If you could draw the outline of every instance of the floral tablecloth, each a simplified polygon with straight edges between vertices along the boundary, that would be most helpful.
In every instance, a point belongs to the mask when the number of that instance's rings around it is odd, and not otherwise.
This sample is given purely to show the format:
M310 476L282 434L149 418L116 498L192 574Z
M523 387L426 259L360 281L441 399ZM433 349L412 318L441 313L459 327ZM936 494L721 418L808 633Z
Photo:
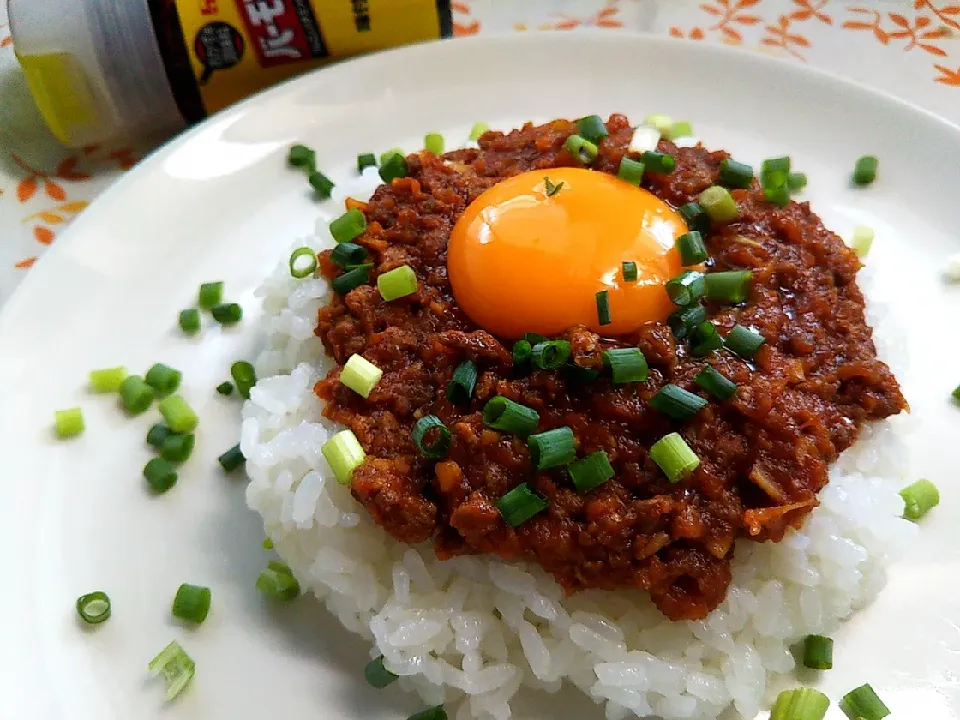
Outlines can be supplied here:
M453 2L456 36L510 32L577 31L586 28L602 28L609 32L646 31L694 42L724 43L821 67L886 91L960 123L960 0L705 0L464 0ZM75 217L149 149L122 144L89 147L76 151L61 147L41 122L15 60L4 5L0 10L0 227L0 304Z

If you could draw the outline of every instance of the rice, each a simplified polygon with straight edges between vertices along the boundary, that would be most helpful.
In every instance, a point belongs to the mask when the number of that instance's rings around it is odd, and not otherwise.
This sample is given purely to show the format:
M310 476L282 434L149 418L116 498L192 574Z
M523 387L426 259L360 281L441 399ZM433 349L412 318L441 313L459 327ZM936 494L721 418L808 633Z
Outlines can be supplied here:
M263 517L266 532L300 581L349 629L371 644L370 657L381 655L404 689L417 693L427 705L445 704L452 717L505 720L513 716L511 704L523 689L555 692L568 683L604 706L607 719L654 715L666 718L714 719L732 704L739 714L750 719L780 690L796 665L790 648L809 633L828 634L883 589L886 569L908 546L917 528L902 515L903 434L909 420L899 417L865 428L859 443L845 452L830 472L830 482L801 531L792 531L778 544L738 540L728 597L705 621L673 623L665 619L642 591L585 591L566 598L554 579L533 564L472 556L438 562L429 543L411 548L390 538L335 479L319 448L339 427L324 419L312 388L332 365L312 331L318 309L329 299L328 283L318 279L294 280L283 261L258 290L264 309L262 350L255 363L260 379L243 408L241 445L250 479L246 502ZM880 354L898 371L903 357L885 311L873 302L870 308ZM293 245L318 249L331 243L324 221L315 235Z

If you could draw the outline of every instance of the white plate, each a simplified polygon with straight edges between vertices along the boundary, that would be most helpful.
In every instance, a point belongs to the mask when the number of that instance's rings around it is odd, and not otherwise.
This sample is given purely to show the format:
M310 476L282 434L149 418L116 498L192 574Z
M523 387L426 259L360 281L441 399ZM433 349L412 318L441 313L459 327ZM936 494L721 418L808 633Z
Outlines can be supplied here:
M285 168L285 149L297 140L317 147L321 167L336 179L351 176L357 152L418 147L426 130L461 138L475 120L506 128L525 120L621 111L637 118L654 111L690 119L705 143L752 162L788 151L810 179L808 196L829 225L845 236L860 222L878 231L869 261L878 271L882 295L893 302L912 352L910 371L900 378L921 430L912 443L916 476L931 477L943 490L943 504L924 520L921 539L910 560L898 566L881 598L838 633L835 670L825 674L821 686L834 698L861 682L871 682L898 716L940 720L960 716L960 551L955 452L960 434L960 412L949 399L960 378L960 290L942 284L943 261L957 246L957 194L960 183L960 129L904 103L805 68L719 47L624 35L539 36L428 45L366 58L301 78L219 115L157 152L93 205L30 275L0 315L0 449L3 459L0 546L4 547L0 599L0 718L7 720L85 720L265 718L400 718L419 707L395 689L371 693L361 677L367 650L310 599L279 608L262 600L252 584L265 561L260 523L244 506L242 481L220 474L215 457L237 441L237 404L213 393L234 359L250 355L258 310L252 291L296 236L310 233L318 217L340 214L334 203L314 204L302 176ZM153 415L127 420L110 399L85 393L87 370L121 363L137 370L161 360L185 370L184 392L202 417L198 447L175 490L157 499L146 494L139 471L149 455L142 440ZM242 303L247 315L238 330L207 329L193 341L176 330L177 311L190 305L199 283L225 279L228 297ZM198 661L195 685L173 705L164 708L160 684L146 680L146 662L175 637ZM171 595L184 580L213 586L213 613L201 629L186 632L168 620ZM78 628L72 602L91 589L105 589L115 602L113 619L91 632ZM88 431L73 442L55 442L50 429L54 410L84 406ZM603 713L586 701L567 698L561 713L555 699L530 707L528 717L601 718ZM868 190L851 190L847 180L856 157L869 152L880 155L880 179Z

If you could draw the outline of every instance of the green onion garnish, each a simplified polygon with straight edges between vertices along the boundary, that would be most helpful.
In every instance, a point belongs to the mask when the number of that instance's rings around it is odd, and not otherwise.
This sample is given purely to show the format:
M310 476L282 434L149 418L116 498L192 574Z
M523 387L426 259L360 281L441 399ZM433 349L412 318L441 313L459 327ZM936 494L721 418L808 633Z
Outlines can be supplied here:
M709 233L711 226L711 219L702 206L696 202L690 202L681 206L678 211L690 230L694 230L704 234Z
M625 261L621 263L622 269L622 274L624 282L637 282L638 272L637 264L632 261Z
M312 170L315 166L316 154L313 149L301 144L297 144L290 148L288 154L288 162L292 167L305 168Z
M764 188L764 199L768 202L778 207L783 208L789 204L790 198L790 194L789 189L785 186L781 187L775 188Z
M239 444L239 443L218 457L218 462L224 471L228 473L237 469L245 464L245 460Z
M179 315L178 323L183 333L189 335L194 334L200 330L201 324L200 314L198 310L193 308L182 310Z
M575 439L572 429L568 427L562 427L528 436L528 447L531 458L531 463L537 472L554 467L571 463L576 457Z
M350 242L359 236L366 230L367 226L366 218L358 208L352 208L331 222L329 226L330 232L336 243Z
M480 122L473 125L469 135L469 139L473 141L477 141L481 136L489 130L489 126L485 123Z
M736 393L737 385L720 373L714 368L708 365L694 377L694 383L696 384L718 400L723 401L728 399Z
M598 143L609 134L602 119L597 115L591 115L580 119L577 124L578 134L592 143Z
M522 337L522 339L527 341L532 346L547 340L546 336L536 333L525 333Z
M862 259L866 257L870 250L874 239L874 233L873 229L867 226L857 225L854 230L850 246L856 253L858 257Z
M178 477L175 469L169 462L161 458L153 458L145 466L143 470L143 475L151 489L158 494L162 494L168 491L176 484Z
M335 184L332 180L323 173L318 171L313 171L308 177L308 182L313 188L317 197L324 200L329 199Z
M123 406L129 413L136 415L142 413L152 404L154 397L154 392L152 388L144 382L143 378L137 375L130 375L124 379L120 387L119 395Z
M216 387L216 391L221 395L226 396L230 396L234 390L234 386L232 382L228 381L224 381Z
M551 178L544 176L544 183L545 193L547 197L551 197L557 194L564 186L564 182L560 182L559 184L555 184L549 179Z
M337 245L332 251L330 257L331 261L340 267L348 269L362 263L366 260L368 253L365 247L351 242L345 242Z
M647 380L648 374L648 364L640 348L616 348L603 351L603 364L610 369L613 383L617 385L633 382L643 382Z
M749 295L752 279L752 271L724 271L720 272L710 273L705 276L705 293L707 298L715 301L734 304L746 301Z
M318 263L316 254L310 247L302 247L293 251L289 259L288 265L292 277L296 279L303 279L311 275L316 271Z
M220 281L201 284L198 290L198 306L202 309L211 310L222 302L224 283Z
M179 387L182 379L182 373L174 368L168 366L162 363L156 363L147 372L144 377L146 384L152 387L157 397L165 397L176 391Z
M858 186L867 186L875 181L878 164L878 159L874 156L862 156L856 162L852 177L853 183Z
M709 321L705 321L695 328L692 337L693 344L692 351L695 356L702 357L723 347L723 341L713 323Z
M829 699L822 693L812 688L798 688L781 692L776 700L770 716L770 720L823 720L830 703Z
M670 483L677 483L688 476L700 465L700 460L679 434L675 432L665 436L652 445L649 450L649 456L662 470Z
M448 720L448 716L443 706L436 706L412 715L406 720Z
M690 336L696 328L706 321L706 310L700 305L692 305L680 309L671 314L668 318L668 325L677 339L681 340Z
M648 402L651 407L677 421L684 421L692 417L709 403L706 400L674 384L670 383L662 387Z
M347 387L366 399L382 378L383 371L378 367L359 354L354 354L346 362L340 374L340 382Z
M336 434L325 442L321 448L321 452L333 471L338 482L345 485L350 483L353 473L365 460L365 453L354 433L347 429Z
M235 324L241 320L243 316L243 311L240 305L236 303L227 303L217 305L211 309L211 313L215 320L223 325L231 325Z
M787 189L787 184L788 172L779 170L761 170L760 177L761 186L766 190Z
M569 363L560 369L565 378L568 382L587 383L591 383L597 380L601 374L598 369L581 367L573 363Z
M900 490L900 494L904 501L905 507L903 516L910 520L917 520L924 516L928 511L939 504L940 498L938 489L930 480L922 479Z
M619 178L632 185L639 186L642 181L645 168L644 163L624 156L621 160L617 174Z
M111 615L111 601L107 594L101 591L97 591L80 596L76 602L76 610L81 619L88 624L94 625L104 623Z
M724 342L727 348L744 359L751 359L766 340L757 332L737 324L731 329Z
M633 153L642 153L649 150L656 150L661 138L661 133L657 128L645 125L641 125L634 129L633 135L627 147L627 151Z
M418 286L417 277L413 269L407 265L403 265L380 275L377 279L377 286L384 301L389 302L399 298L407 296L417 292Z
M852 720L879 720L890 715L890 711L869 684L865 684L844 695L839 704L840 709Z
M289 567L284 563L272 559L260 574L255 584L256 588L265 594L275 599L288 601L296 598L300 593L300 586Z
M536 410L517 403L505 397L498 395L488 401L483 410L483 421L488 427L520 436L527 436L536 429L539 423L539 415Z
M270 537L267 537L263 540L262 545L263 549L268 551L274 549L274 543Z
M540 369L550 370L558 368L565 363L570 356L570 342L562 340L550 340L535 344L532 348L531 355L531 359L534 366Z
M833 639L820 635L809 635L804 639L803 656L803 663L805 667L820 670L827 670L833 667L832 657L833 653Z
M707 260L708 254L701 235L698 231L689 231L679 236L676 240L676 246L679 252L682 265L687 267L701 264Z
M171 702L188 686L195 674L195 663L175 640L150 661L148 668L151 676L163 675L166 691L166 699Z
M89 377L90 387L93 392L102 393L109 393L118 392L123 382L128 375L127 369L120 365L119 367L94 370L89 373Z
M689 137L693 135L693 131L691 123L687 121L676 121L671 125L667 134L669 139L674 140L683 137Z
M364 675L369 685L375 688L380 689L384 688L396 681L399 676L386 669L383 662L384 659L382 655L367 663L364 670Z
M666 137L668 134L673 124L673 119L669 116L661 114L649 114L643 120L643 124L657 128L662 136Z
M165 420L167 426L175 433L192 433L196 428L199 421L197 416L182 396L178 395L173 395L162 400L158 404L158 408Z
M211 592L209 588L190 584L181 584L175 596L172 606L172 613L174 617L191 623L202 624L208 615L211 603Z
M404 155L403 149L399 147L395 147L380 154L380 164L382 165L393 155L398 154L402 156Z
M613 477L615 473L609 461L607 453L601 450L593 453L569 465L568 469L575 488L580 492L589 492Z
M769 158L762 161L761 168L761 172L765 173L780 172L787 174L790 172L791 164L791 158L788 156L783 156L781 157Z
M445 145L443 135L438 133L429 133L425 135L424 142L424 149L438 156L443 154Z
M334 279L331 283L332 290L340 295L345 295L358 287L369 283L369 267L365 266L361 266L349 270Z
M706 293L705 275L697 271L687 270L666 282L665 288L668 295L673 303L680 306L687 306L695 303L702 299Z
M659 174L668 174L673 172L675 168L675 158L671 155L654 151L645 151L642 156L642 160L646 169Z
M186 461L190 456L195 446L195 435L191 433L189 434L175 434L171 433L166 436L160 448L160 455L163 459L175 464L180 464Z
M85 426L81 408L76 407L64 410L55 411L55 430L58 437L64 439L77 436L84 431Z
M753 178L754 172L752 166L736 161L731 158L725 158L720 164L718 180L720 184L726 187L743 189L749 187Z
M512 350L513 361L515 366L521 366L530 361L532 353L532 347L529 341L521 339L514 344Z
M543 498L531 490L527 483L521 483L503 496L497 501L496 505L501 515L508 524L515 528L523 524L536 515L549 507L549 501Z
M379 174L383 182L389 184L395 179L406 177L409 172L409 167L402 153L398 152L388 154L386 158L381 157L381 166L379 170Z
M597 145L578 135L571 135L566 140L564 146L568 153L575 159L584 165L588 165L594 161L598 154L598 150Z
M596 293L596 300L598 323L602 326L610 324L612 322L610 312L608 291L604 290Z
M792 192L796 192L803 189L807 184L807 176L801 172L790 172L787 177L787 187Z
M146 438L146 442L150 445L159 450L163 445L164 441L172 434L169 428L165 425L161 423L157 423L152 426L148 432Z
M735 201L726 188L719 186L712 186L700 193L698 199L700 204L709 217L712 223L727 223L735 221L739 216L739 210Z
M412 439L422 455L429 459L438 459L445 456L449 450L451 443L451 432L438 417L430 414L419 419L412 430ZM435 439L427 442L427 435L432 432Z
M362 173L366 167L375 167L377 163L376 155L373 153L363 153L357 155L357 166L358 172Z
M478 375L477 365L471 360L467 359L460 363L456 369L446 391L447 400L457 406L468 406L472 397L475 388Z

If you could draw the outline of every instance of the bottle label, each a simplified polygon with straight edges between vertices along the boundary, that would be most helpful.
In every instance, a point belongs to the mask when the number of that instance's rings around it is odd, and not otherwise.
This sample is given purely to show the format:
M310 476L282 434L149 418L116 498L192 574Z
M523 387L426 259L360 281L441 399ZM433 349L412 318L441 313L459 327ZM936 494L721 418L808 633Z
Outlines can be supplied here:
M450 0L175 0L192 66L206 112L212 113L264 88L316 67L330 60L399 45L450 36L451 31Z

